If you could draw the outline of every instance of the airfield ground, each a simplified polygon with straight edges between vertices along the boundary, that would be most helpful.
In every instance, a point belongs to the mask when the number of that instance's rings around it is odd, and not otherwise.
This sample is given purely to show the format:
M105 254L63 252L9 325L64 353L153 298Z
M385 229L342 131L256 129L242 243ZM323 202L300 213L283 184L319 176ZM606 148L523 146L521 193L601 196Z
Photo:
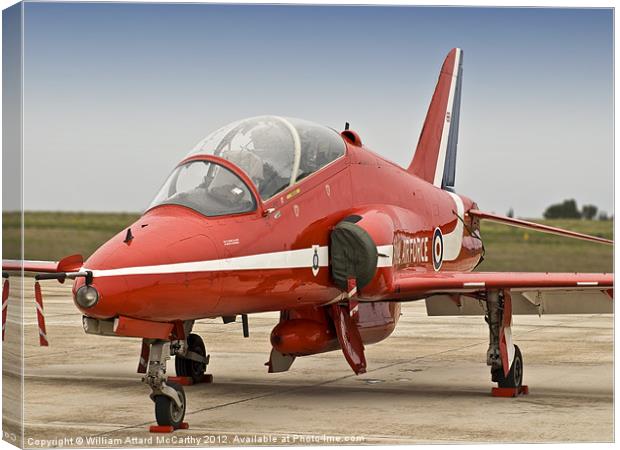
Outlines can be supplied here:
M50 348L38 348L35 308L32 298L32 279L26 279L24 408L25 447L76 447L257 445L264 439L272 445L345 443L372 444L474 442L609 442L613 440L613 321L611 316L520 316L515 319L514 338L525 355L525 380L531 391L529 396L513 399L491 397L489 373L485 363L488 330L482 318L426 318L424 303L405 304L400 325L390 339L367 348L369 372L355 377L339 352L297 359L289 373L267 374L264 365L270 351L268 336L278 317L274 314L251 316L251 338L243 339L239 323L225 325L216 320L201 321L195 329L205 340L212 357L209 369L216 382L186 388L190 429L169 435L150 435L146 429L153 423L153 406L136 370L140 341L84 335L80 315L72 304L69 287L50 281L43 284ZM4 439L19 431L13 418L20 390L18 352L18 282L12 283L7 338L4 348Z

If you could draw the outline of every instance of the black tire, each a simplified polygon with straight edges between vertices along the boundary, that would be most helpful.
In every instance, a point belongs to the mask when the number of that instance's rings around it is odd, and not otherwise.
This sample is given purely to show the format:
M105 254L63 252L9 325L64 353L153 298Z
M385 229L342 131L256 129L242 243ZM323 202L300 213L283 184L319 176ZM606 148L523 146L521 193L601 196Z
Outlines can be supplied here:
M508 375L505 378L502 370L494 373L494 381L497 381L499 387L506 388L518 388L522 386L523 376L523 359L519 347L515 345L515 356Z
M158 425L163 426L171 426L175 429L179 428L184 418L186 410L186 398L182 386L171 382L166 384L176 390L182 402L182 406L180 409L172 399L164 395L158 395L154 397L155 405L155 414Z
M175 358L175 369L177 376L191 377L194 383L202 381L207 368L207 364L187 359L178 354ZM196 353L207 358L206 349L203 340L199 335L191 333L188 337L187 342L188 346L188 350Z

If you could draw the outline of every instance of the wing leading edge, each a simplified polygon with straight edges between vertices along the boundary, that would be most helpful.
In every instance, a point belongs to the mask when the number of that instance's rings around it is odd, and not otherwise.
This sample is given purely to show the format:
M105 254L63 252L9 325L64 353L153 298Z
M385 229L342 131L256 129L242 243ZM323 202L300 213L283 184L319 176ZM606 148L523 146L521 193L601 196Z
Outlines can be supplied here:
M404 271L399 275L394 287L395 296L401 300L408 300L425 298L429 315L476 315L485 313L485 305L480 300L480 295L490 290L510 289L513 299L513 314L574 314L613 313L613 274L567 273L507 273L485 272L417 273Z
M2 260L2 267L3 271L12 272L21 272L22 270L25 272L32 272L53 273L57 272L58 262L56 261L40 261L18 260Z
M461 272L419 273L404 271L399 274L395 283L395 291L401 295L427 295L437 293L471 293L495 289L509 289L513 291L544 290L569 290L573 289L586 290L606 290L613 289L613 274L572 273L502 272Z
M83 259L81 255L77 254L66 257L59 261L18 260L2 260L2 270L8 272L22 272L45 273L54 273L71 271L75 270L79 270L83 263Z

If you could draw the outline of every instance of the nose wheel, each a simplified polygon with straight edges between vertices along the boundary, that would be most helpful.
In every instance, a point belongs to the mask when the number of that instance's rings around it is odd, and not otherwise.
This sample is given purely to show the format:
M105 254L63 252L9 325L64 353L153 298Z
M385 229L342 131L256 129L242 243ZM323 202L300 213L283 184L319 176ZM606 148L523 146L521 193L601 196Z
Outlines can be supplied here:
M182 386L168 381L167 386L175 390L180 401L180 405L178 405L172 398L165 395L158 395L154 396L155 410L156 419L159 426L170 426L174 429L181 428L186 410L186 398Z

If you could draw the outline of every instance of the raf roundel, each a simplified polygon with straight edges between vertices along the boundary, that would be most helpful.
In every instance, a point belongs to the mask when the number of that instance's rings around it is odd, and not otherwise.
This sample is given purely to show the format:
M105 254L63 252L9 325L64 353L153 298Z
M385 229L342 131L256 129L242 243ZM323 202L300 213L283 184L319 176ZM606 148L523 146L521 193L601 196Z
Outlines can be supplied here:
M435 271L439 271L441 267L443 258L443 236L440 228L436 228L433 234L432 247L433 265Z
M317 276L319 271L320 266L319 261L319 257L318 253L319 245L313 245L313 250L312 267L312 271L314 276Z

